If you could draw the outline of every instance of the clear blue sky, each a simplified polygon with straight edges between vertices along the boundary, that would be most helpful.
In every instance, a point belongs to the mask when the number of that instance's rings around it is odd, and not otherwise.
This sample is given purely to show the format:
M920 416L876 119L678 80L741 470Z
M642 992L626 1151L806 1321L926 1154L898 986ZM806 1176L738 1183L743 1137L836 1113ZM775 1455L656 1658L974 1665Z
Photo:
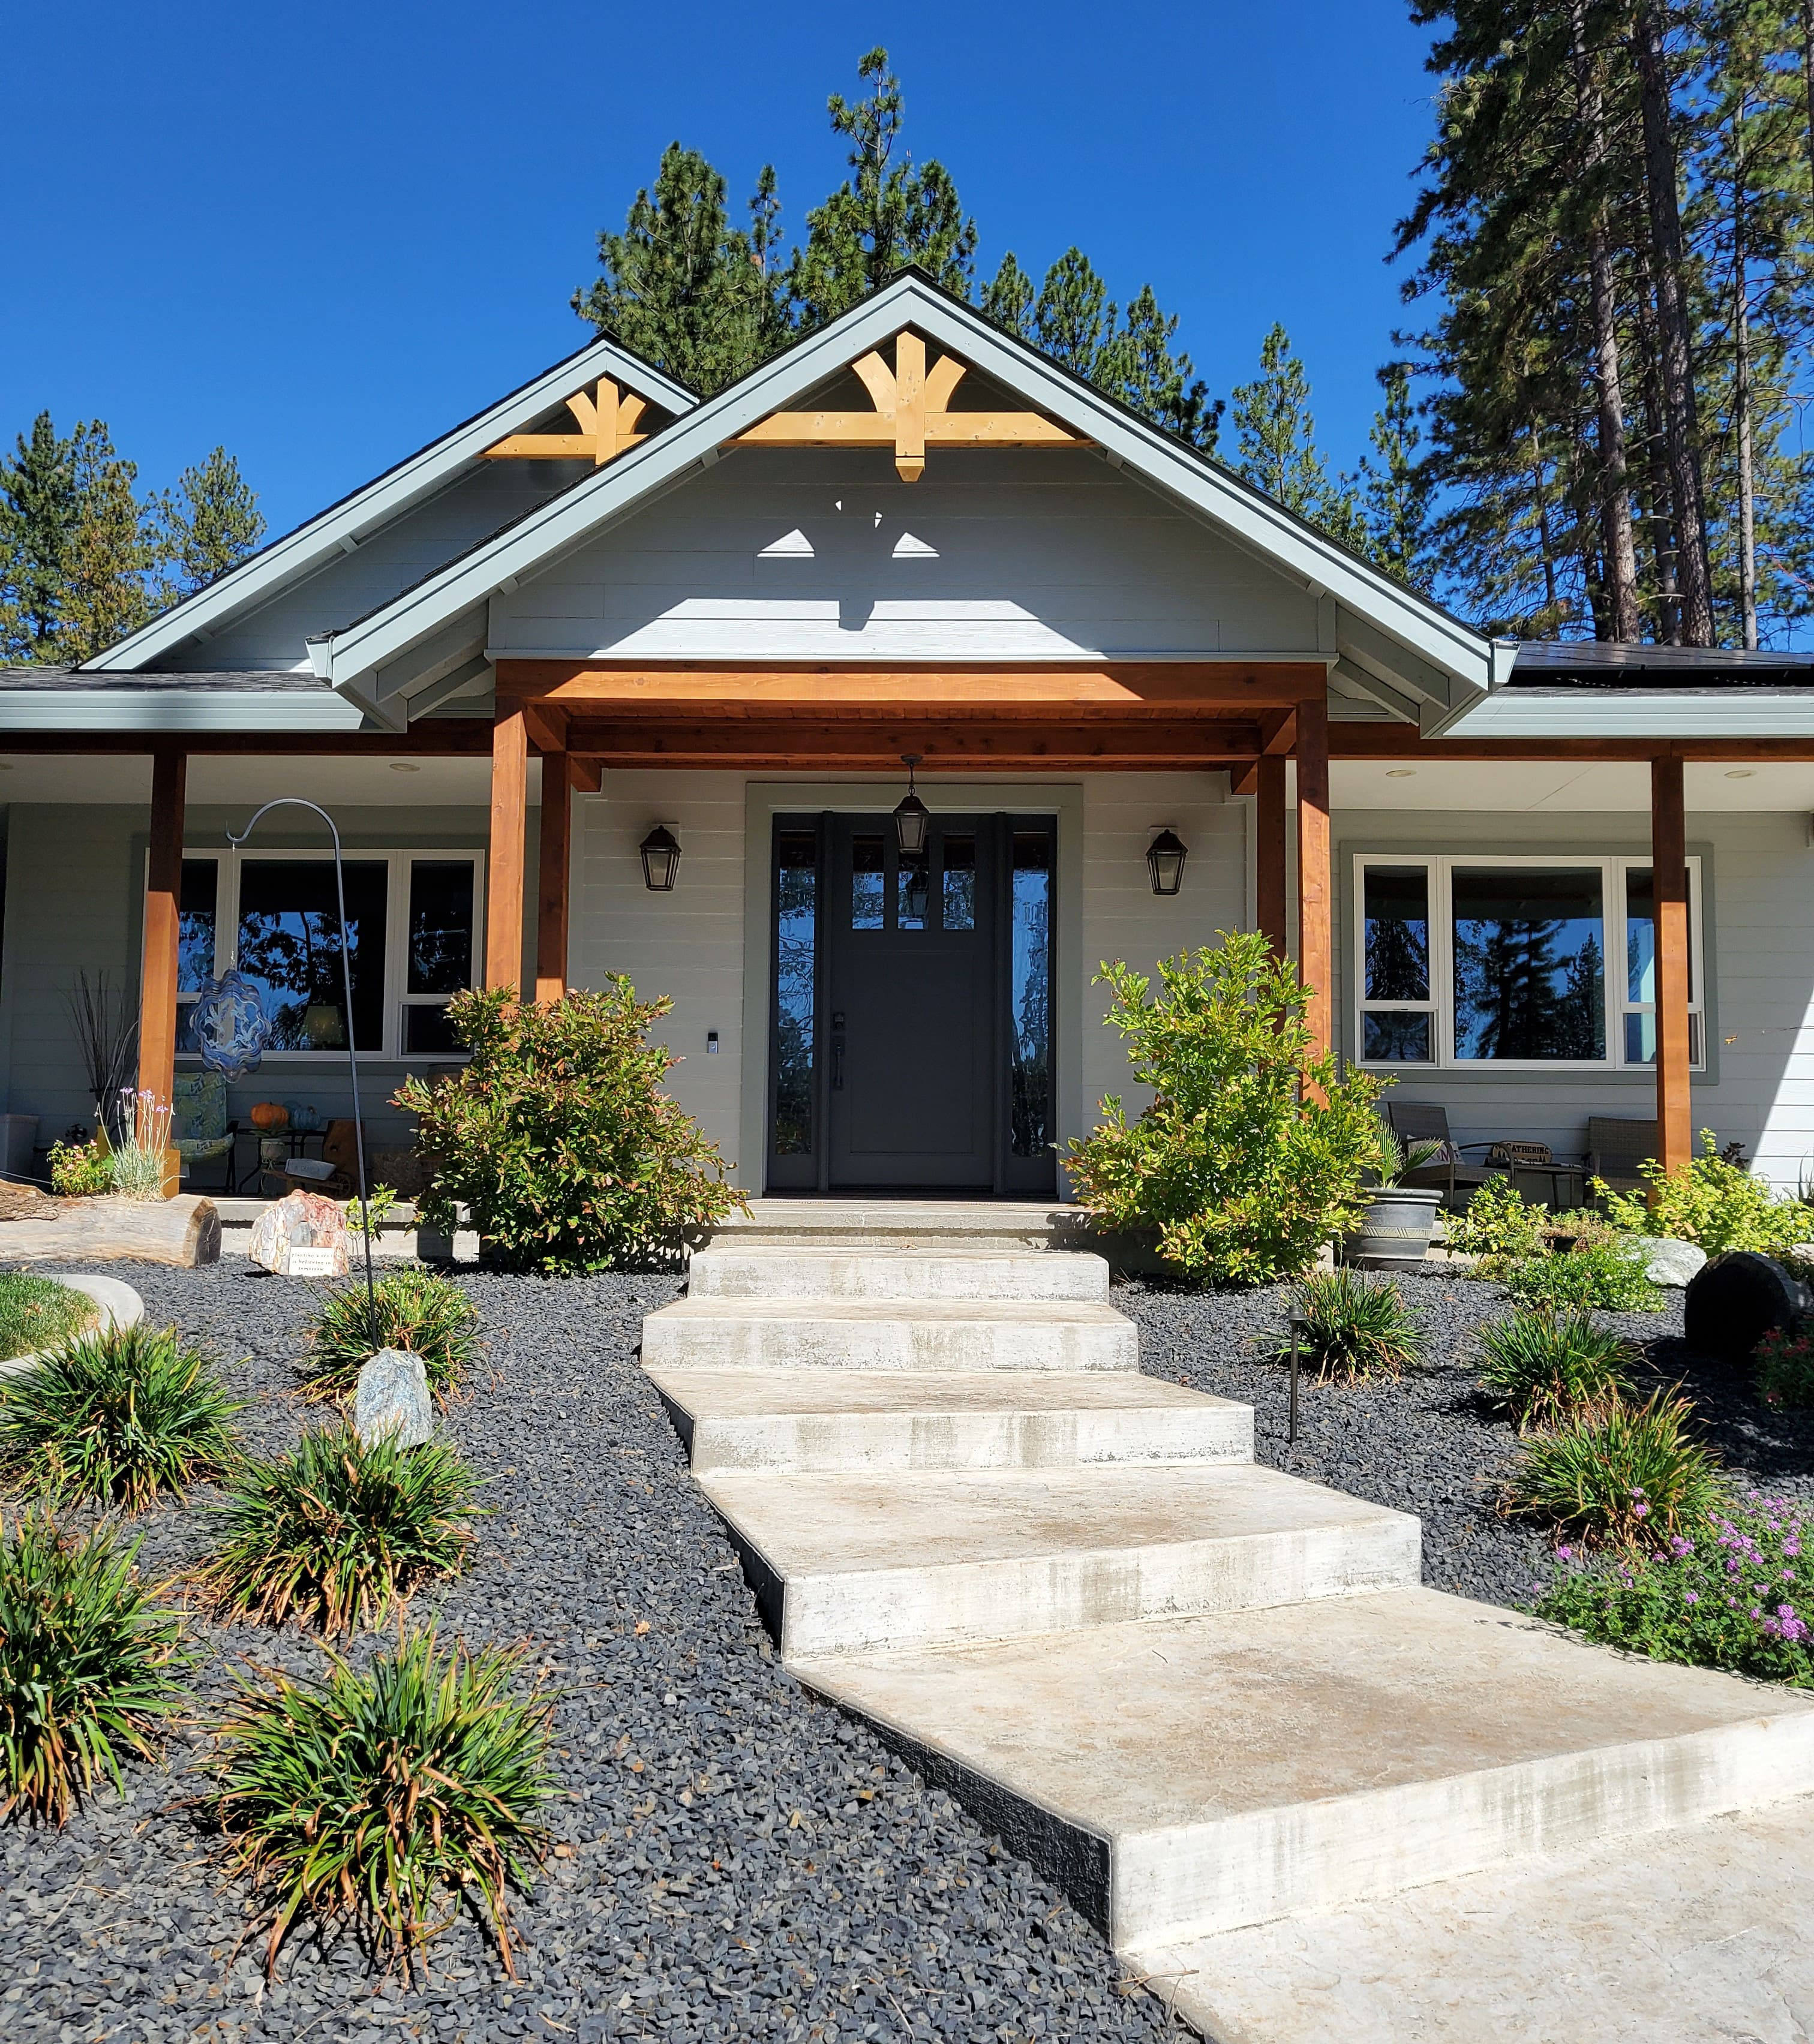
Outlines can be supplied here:
M828 91L854 91L856 55L886 42L905 83L909 149L944 161L979 225L986 273L1009 246L1035 273L1075 240L1122 298L1150 279L1216 393L1250 375L1263 331L1282 318L1310 370L1320 440L1344 467L1362 451L1398 306L1399 267L1383 263L1432 120L1425 44L1400 0L1299 0L1299 4L949 5L612 7L536 1L143 6L63 3L10 10L4 262L0 262L0 432L6 446L36 412L106 418L147 485L161 486L217 441L236 453L275 532L295 523L576 346L586 334L567 302L594 272L595 231L617 225L672 137L704 150L727 175L740 206L764 159L776 163L788 233L842 172L824 109Z

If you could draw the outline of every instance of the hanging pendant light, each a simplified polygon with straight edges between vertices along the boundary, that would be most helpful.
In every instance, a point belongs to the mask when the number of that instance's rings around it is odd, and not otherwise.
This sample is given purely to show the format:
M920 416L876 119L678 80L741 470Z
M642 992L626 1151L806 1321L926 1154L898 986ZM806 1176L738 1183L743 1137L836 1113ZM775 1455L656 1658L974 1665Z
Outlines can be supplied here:
M673 891L682 854L679 842L665 824L657 824L645 837L639 847L647 889L651 891Z
M1146 855L1153 893L1156 896L1176 896L1180 893L1182 873L1187 855L1187 847L1169 827L1161 829L1150 843Z
M909 770L909 790L893 813L897 830L899 853L905 858L917 858L924 854L930 813L914 789L914 770L924 755L901 755Z

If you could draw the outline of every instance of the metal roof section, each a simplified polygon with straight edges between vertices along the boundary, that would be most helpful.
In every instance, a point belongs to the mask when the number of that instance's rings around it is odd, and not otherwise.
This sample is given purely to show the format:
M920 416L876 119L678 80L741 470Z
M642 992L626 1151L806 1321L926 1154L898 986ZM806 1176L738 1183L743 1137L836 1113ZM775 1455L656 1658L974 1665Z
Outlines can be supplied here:
M1715 689L1814 687L1814 654L1584 641L1522 643L1518 645L1510 686L1523 688L1566 685L1572 688Z
M271 542L236 567L134 632L86 665L83 672L103 673L137 670L193 639L213 632L317 569L337 552L352 551L366 538L480 463L493 443L533 423L588 383L602 376L619 379L677 418L696 407L698 397L608 336L600 336L290 532Z
M909 326L1096 446L1105 459L1166 495L1320 598L1320 652L1356 691L1435 736L1509 674L1512 652L1372 567L1225 469L1000 329L917 273L906 272L818 333L804 339L636 448L359 620L309 642L315 670L384 718L407 714L404 693L422 674L421 651L483 646L490 600L718 460L731 441Z

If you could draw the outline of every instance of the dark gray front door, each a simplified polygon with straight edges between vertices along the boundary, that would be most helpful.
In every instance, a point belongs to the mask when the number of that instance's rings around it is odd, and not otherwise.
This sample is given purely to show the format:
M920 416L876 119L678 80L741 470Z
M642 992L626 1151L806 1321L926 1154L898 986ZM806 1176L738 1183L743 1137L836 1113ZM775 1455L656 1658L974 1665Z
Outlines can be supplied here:
M1050 1193L1055 1182L1051 1122L1051 897L1055 836L1052 819L936 815L923 859L903 860L890 815L780 818L775 836L773 1018L768 1185L772 1189Z

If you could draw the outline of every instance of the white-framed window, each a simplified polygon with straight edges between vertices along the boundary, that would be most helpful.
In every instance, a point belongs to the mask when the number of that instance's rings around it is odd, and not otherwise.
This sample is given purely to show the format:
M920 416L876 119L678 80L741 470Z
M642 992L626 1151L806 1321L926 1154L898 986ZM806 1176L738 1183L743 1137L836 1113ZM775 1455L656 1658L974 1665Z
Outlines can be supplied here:
M1655 927L1651 862L1647 856L1363 854L1354 857L1352 1001L1357 1062L1370 1066L1544 1070L1647 1068L1655 1059ZM1689 858L1690 1062L1704 1066L1701 862Z
M329 851L185 851L179 916L179 1052L193 1051L188 1019L204 978L235 968L259 988L272 1028L265 1056L299 1059L344 1055L348 1028L332 857ZM343 866L352 970L352 1028L357 1051L376 1057L459 1056L444 1011L453 993L476 983L482 950L483 854L469 851L359 851L344 855Z

